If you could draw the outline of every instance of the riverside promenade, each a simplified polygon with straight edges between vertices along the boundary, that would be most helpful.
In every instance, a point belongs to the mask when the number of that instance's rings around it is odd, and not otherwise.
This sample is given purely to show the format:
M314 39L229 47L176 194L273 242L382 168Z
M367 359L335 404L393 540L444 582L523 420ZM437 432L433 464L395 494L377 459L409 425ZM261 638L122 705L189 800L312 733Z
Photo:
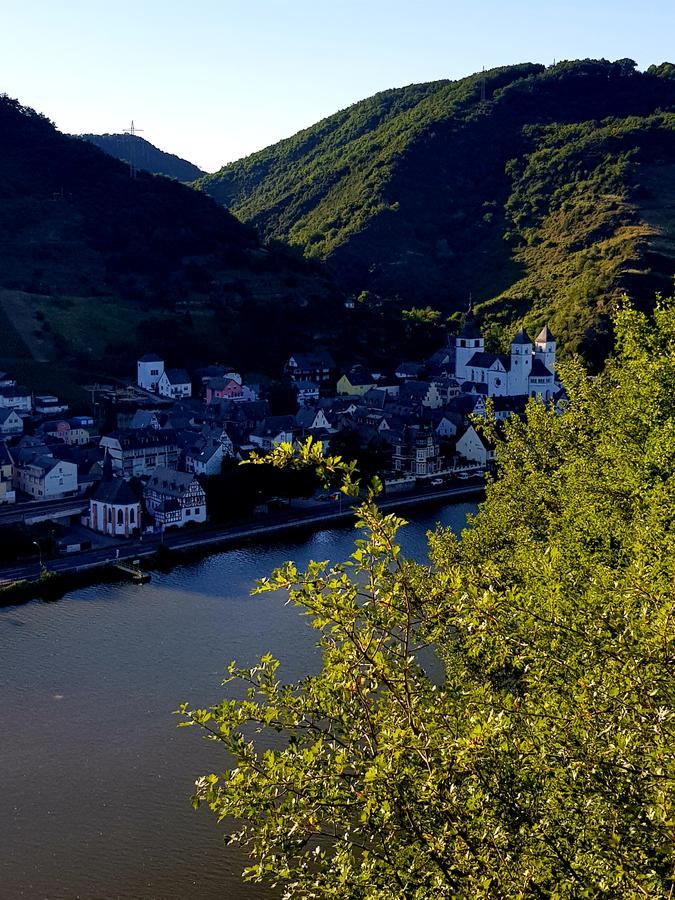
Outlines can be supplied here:
M353 503L345 496L341 510L306 509L301 511L267 514L263 521L253 519L225 526L201 526L190 530L174 531L160 535L145 535L137 539L120 541L118 546L108 546L66 555L45 561L45 568L51 573L62 575L81 574L107 568L116 564L155 556L160 548L177 553L208 551L253 540L270 538L293 531L316 530L336 524L349 522L353 517ZM484 491L483 480L469 482L463 485L378 498L378 506L384 510L397 510L416 505L478 499ZM41 571L39 562L32 560L0 569L0 588L19 581L38 581Z

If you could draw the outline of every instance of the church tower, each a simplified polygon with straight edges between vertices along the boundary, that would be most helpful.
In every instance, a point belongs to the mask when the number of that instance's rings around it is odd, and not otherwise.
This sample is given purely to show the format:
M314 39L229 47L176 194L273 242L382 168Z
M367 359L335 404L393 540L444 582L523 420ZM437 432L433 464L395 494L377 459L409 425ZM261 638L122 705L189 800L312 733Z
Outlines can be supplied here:
M455 341L455 377L460 383L470 379L470 371L466 365L474 354L484 350L484 342L479 330L473 313L472 302L470 301L463 325Z
M556 342L547 324L542 329L535 341L535 356L542 361L548 370L554 373L556 360Z
M521 327L511 343L510 360L510 369L508 381L510 396L528 395L529 391L529 376L531 372L533 356L533 345L526 331Z

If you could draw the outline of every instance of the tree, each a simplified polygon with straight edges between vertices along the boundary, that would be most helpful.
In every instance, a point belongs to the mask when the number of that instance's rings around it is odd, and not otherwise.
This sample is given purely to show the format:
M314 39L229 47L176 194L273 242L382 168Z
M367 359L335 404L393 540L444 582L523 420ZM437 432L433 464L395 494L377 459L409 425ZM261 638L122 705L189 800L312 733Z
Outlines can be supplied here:
M321 672L290 685L282 682L277 661L267 654L250 670L231 666L228 681L247 686L246 699L226 699L210 709L181 708L185 724L199 726L230 753L235 763L227 773L199 778L194 801L237 823L229 839L247 847L252 859L246 878L283 884L286 897L377 898L557 898L672 897L675 890L673 839L675 776L675 416L675 304L659 304L653 322L627 307L616 315L617 354L602 374L591 379L578 364L569 363L563 373L569 402L558 411L531 400L524 420L508 419L497 447L497 473L483 505L460 541L443 529L430 536L430 567L402 558L395 539L403 520L377 510L372 492L358 510L357 525L364 533L346 563L311 562L303 574L290 562L259 584L258 591L286 590L291 601L312 618L324 654ZM307 445L297 454L289 447L275 450L274 465L318 465L322 477L338 477L342 463ZM346 473L345 492L353 492L352 470ZM273 751L266 742L267 731L276 733Z

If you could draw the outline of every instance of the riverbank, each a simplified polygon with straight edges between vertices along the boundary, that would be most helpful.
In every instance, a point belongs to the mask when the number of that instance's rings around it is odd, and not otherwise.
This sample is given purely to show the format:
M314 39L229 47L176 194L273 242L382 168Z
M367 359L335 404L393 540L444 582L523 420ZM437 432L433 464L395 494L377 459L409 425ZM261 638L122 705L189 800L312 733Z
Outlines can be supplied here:
M240 545L247 542L273 539L289 532L315 531L332 525L346 523L353 519L353 508L349 507L336 510L311 510L290 515L282 513L267 516L264 522L249 520L229 526L205 526L169 534L147 536L112 547L99 548L49 560L46 568L38 566L35 561L0 569L0 606L23 602L37 597L54 598L68 590L105 580L120 579L125 577L113 567L119 563L141 561L149 568L164 568L188 557L204 555L219 549ZM478 499L483 495L484 487L482 481L434 491L417 492L380 498L378 504L382 510L394 510L426 505Z

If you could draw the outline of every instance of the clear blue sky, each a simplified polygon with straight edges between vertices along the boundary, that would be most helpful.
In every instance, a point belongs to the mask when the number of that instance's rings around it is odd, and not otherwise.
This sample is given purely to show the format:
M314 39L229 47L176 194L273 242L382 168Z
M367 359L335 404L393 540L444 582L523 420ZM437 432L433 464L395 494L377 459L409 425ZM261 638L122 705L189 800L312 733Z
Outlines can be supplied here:
M459 78L482 68L527 61L542 62L583 57L634 58L641 68L675 57L675 0L568 0L406 0L132 0L0 0L0 89L49 116L61 130L71 132L116 132L126 128L132 117L149 140L210 170L286 136L359 99L386 88L442 78Z

